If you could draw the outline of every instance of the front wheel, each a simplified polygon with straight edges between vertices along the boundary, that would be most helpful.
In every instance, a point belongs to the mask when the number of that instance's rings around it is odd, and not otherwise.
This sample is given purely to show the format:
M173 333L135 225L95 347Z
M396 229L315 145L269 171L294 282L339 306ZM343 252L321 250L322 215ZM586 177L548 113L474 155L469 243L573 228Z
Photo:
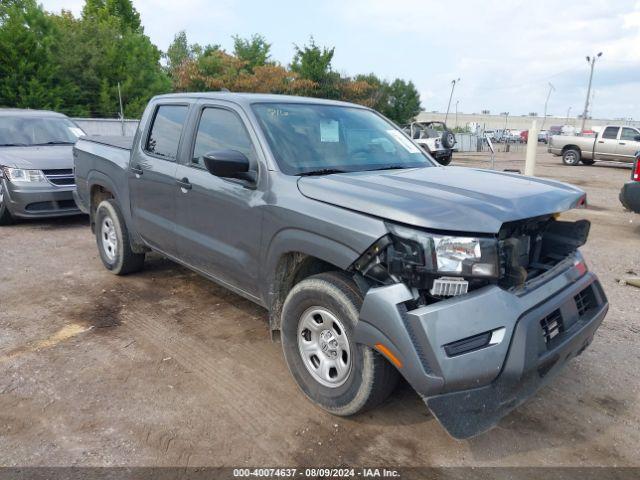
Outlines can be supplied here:
M563 154L562 158L563 164L570 166L575 166L579 164L581 159L581 154L579 150L575 149L567 149Z
M112 198L101 202L98 206L96 212L96 225L95 229L97 244L101 259L105 267L113 273L117 275L123 275L141 270L143 266L145 255L132 252L127 228L118 206Z
M4 194L2 182L0 180L0 226L9 225L13 223L13 218L6 205L4 201Z
M353 337L362 301L362 295L353 281L345 275L337 272L330 272L316 275L297 283L288 295L283 307L281 333L284 356L289 369L299 387L312 402L333 414L344 416L352 415L375 406L385 400L397 384L398 372L378 353L367 346L355 343Z

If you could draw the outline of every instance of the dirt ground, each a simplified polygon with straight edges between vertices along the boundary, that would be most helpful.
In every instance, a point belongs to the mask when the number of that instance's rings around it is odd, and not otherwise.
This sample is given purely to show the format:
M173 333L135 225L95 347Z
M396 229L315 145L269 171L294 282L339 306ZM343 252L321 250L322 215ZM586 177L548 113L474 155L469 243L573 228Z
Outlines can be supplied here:
M332 416L312 406L294 385L283 360L280 345L269 340L266 311L158 255L149 255L144 272L126 277L115 277L103 268L86 217L26 222L0 229L0 466L343 466L533 466L640 466L640 301L640 290L616 282L629 271L640 273L640 216L624 211L617 198L620 187L630 176L629 167L614 164L568 167L539 149L537 175L574 183L588 192L589 209L568 213L565 218L587 217L593 224L589 243L583 248L589 267L599 275L612 306L591 347L569 365L557 379L487 433L467 441L453 441L430 414L421 400L405 383L386 404L372 412L346 419ZM523 168L522 153L501 154L495 168ZM454 165L488 166L486 157L457 155Z

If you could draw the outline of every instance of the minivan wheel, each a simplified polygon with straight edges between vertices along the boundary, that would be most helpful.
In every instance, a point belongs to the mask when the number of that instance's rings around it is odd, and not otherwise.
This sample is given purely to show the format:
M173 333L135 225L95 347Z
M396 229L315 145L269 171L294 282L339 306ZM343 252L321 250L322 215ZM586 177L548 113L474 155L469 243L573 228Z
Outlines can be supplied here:
M286 298L282 313L281 336L284 356L289 369L299 387L312 402L333 414L344 416L352 415L375 406L384 401L397 385L398 371L377 352L365 345L355 343L353 337L362 301L362 295L353 281L343 273L329 272L310 277L295 285Z
M117 205L113 199L103 200L99 205L96 212L95 225L95 229L97 244L101 259L105 267L113 273L117 275L122 275L142 270L144 262L145 255L133 252L130 245L128 232L121 213Z
M570 166L575 166L580 163L581 155L580 151L576 149L567 149L563 154L562 159L564 164Z
M6 205L4 201L4 195L3 186L0 181L0 226L9 225L13 223L13 218Z

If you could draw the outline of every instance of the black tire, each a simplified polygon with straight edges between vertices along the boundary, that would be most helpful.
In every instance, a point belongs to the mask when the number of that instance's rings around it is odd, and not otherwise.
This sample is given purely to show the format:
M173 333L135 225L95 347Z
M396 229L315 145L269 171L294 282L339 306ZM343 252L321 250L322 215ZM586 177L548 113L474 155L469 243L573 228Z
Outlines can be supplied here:
M595 160L591 159L581 159L581 163L583 163L585 165L590 166L594 164L595 164Z
M445 166L449 165L451 163L452 159L452 155L450 153L450 155L438 158L437 161L440 165Z
M384 357L366 345L353 343L353 331L357 322L362 302L362 295L353 281L347 275L337 272L327 272L310 277L295 285L287 296L283 307L281 329L281 335L284 357L291 373L302 392L314 403L334 415L347 416L370 409L384 401L394 389L398 380L398 372ZM342 384L335 386L325 386L313 376L302 355L299 346L298 333L308 312L320 307L342 323L349 346L350 369ZM320 328L325 325L329 328L335 328L335 324L323 319Z
M573 148L569 148L563 152L562 159L563 163L568 166L576 166L580 163L581 157L581 153L579 149Z
M443 146L448 149L453 148L456 142L455 139L455 135L452 131L448 130L445 130L442 135L441 140Z
M96 240L101 259L105 267L113 273L117 275L123 275L139 271L143 268L145 254L134 253L131 248L129 236L124 220L117 204L112 198L101 202L98 206L96 212L95 226ZM116 247L109 249L107 238L112 239Z

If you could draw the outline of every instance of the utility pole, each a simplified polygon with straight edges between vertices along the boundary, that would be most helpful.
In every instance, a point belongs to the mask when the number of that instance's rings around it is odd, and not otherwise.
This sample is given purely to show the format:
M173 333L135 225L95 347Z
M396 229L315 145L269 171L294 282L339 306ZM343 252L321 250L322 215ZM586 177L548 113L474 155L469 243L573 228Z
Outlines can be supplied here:
M590 66L590 73L587 93L585 103L584 111L582 117L582 121L581 132L585 130L585 125L588 113L589 104L593 75L595 63L597 59L602 56L602 52L600 52L595 56L591 57L586 55L586 59Z
M120 111L121 129L122 136L126 136L125 135L124 116L123 111L122 97L121 94L120 83L118 82L117 84L119 100Z
M544 108L544 113L543 120L542 124L540 128L541 131L544 130L544 126L546 121L547 114L547 110L548 102L550 98L550 96L553 90L555 90L555 88L549 81L548 86L549 84L549 90L545 101Z
M446 124L448 116L453 95L456 84L456 83L460 81L460 77L456 79L452 80L451 84L452 84L450 96L449 100L445 117L445 124Z
M567 111L566 121L565 124L568 125L569 125L569 121L570 113L572 109L572 107L570 106Z

